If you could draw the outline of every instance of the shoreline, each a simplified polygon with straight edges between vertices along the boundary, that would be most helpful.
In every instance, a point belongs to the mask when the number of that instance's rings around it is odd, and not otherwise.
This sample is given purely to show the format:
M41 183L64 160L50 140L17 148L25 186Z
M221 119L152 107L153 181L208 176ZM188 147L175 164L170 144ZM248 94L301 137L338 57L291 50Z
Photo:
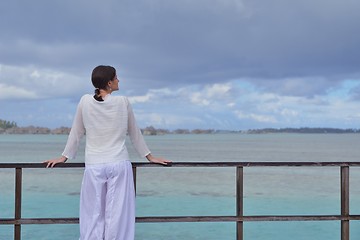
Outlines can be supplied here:
M203 129L195 129L191 130L187 129L179 129L173 130L161 129L157 129L151 126L141 129L142 134L147 136L150 135L156 135L179 134L267 134L276 133L315 134L353 134L360 133L360 129L351 129L329 128L311 128L307 127L301 128L266 128L260 129L238 130L239 131L231 130L225 130ZM22 127L0 128L0 134L41 134L64 135L69 135L71 128L69 127L61 127L53 129L42 127L29 126L27 127Z

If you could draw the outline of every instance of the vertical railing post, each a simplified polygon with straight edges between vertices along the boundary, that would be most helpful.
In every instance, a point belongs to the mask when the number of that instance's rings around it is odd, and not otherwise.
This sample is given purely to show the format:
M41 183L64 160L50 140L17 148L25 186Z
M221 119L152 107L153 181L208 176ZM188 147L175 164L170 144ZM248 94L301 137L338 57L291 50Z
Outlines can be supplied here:
M238 167L240 166L236 167L236 215L238 218L242 218L243 216L243 167ZM236 239L239 240L243 240L243 223L242 219L241 221L238 220L236 224L237 229L236 230Z
M341 216L344 217L348 217L349 215L349 166L341 166L340 168L341 182ZM349 228L349 220L347 219L345 220L341 220L341 240L348 240L350 239Z
M136 175L137 171L135 170L137 170L135 166L132 166L133 176L134 185L135 195L136 193Z
M20 220L21 218L21 213L22 193L22 168L16 168L15 177L15 220ZM15 223L14 226L14 239L16 240L20 240L21 238L21 224L19 223Z

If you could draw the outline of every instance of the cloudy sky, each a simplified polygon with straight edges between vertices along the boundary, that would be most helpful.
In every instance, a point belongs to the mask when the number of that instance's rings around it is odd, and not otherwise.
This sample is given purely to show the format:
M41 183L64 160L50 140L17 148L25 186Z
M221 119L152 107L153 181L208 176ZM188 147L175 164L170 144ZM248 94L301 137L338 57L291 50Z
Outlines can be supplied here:
M0 24L1 28L0 47L0 119L15 121L20 126L43 126L53 128L71 125L78 101L83 94L94 92L90 80L90 73L95 66L103 64L115 66L120 82L120 91L113 94L128 96L133 106L139 127L153 126L170 129L187 128L246 130L251 128L314 127L360 128L360 6L360 1L356 0L135 0L32 0L1 0L0 5Z

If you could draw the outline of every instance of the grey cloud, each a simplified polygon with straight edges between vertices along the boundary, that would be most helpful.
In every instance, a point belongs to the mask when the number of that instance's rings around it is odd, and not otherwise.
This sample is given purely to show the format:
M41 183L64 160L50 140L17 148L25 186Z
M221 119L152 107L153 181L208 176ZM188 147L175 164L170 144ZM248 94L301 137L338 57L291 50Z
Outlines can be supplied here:
M311 98L317 95L325 95L329 89L339 86L341 80L337 80L333 79L332 81L323 77L305 77L301 78L296 78L274 79L271 80L267 79L257 80L257 84L265 91L273 92L281 95L294 96L303 96Z
M128 0L99 2L83 1L39 1L35 2L5 1L0 2L0 25L4 32L5 37L0 40L0 63L19 65L41 65L60 71L71 71L85 77L94 65L106 63L118 66L122 76L128 81L126 87L135 91L144 91L148 88L154 88L182 86L189 84L204 84L229 81L235 79L248 78L253 83L266 89L287 95L304 95L308 96L325 93L326 89L337 84L340 76L344 78L351 76L359 77L360 50L358 45L360 34L358 30L360 2L353 0L338 1L334 0L270 1L235 1L206 0L194 1L132 1ZM298 83L291 84L290 79L299 79Z
M353 88L350 92L351 100L360 101L360 85L357 87Z
M37 99L54 98L69 97L80 94L78 92L84 92L84 89L87 89L85 80L76 76L62 72L58 72L47 69L43 69L34 67L29 67L23 68L4 65L0 65L0 86L2 86L2 90L7 92L0 97L0 100L5 98L9 95L16 99Z

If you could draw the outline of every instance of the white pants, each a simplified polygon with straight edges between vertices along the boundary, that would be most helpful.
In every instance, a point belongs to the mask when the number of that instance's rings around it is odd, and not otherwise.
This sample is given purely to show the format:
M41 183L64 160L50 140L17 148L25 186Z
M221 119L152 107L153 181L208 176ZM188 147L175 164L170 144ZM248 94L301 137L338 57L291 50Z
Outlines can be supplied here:
M85 168L84 175L82 183L80 201L80 240L134 240L135 222L135 194L134 190L132 166L130 161L120 161L115 163L88 165Z

